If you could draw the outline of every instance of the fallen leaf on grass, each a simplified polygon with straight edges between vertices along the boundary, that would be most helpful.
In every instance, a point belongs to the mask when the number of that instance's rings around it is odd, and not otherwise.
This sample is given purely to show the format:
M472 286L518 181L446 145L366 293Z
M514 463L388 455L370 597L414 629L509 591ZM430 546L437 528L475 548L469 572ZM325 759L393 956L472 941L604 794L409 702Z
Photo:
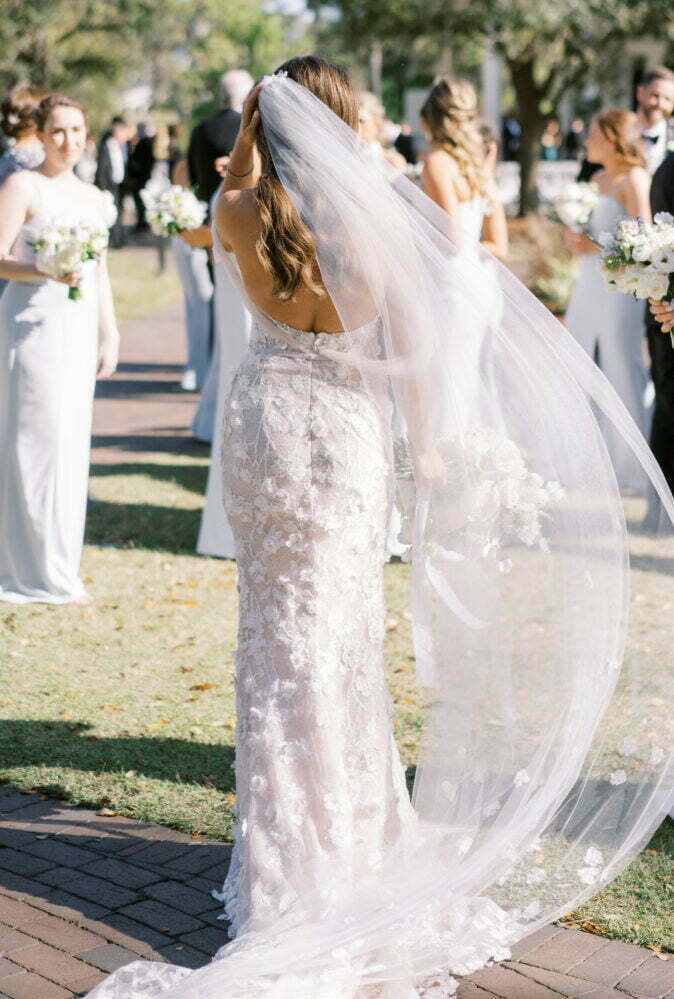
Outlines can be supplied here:
M150 731L155 730L159 728L164 725L169 724L169 721L165 719L161 719L156 722L145 725L145 729Z
M398 627L398 620L395 618L388 618L385 623L385 627L387 632L395 631Z
M150 609L155 606L156 606L157 602L156 600L146 600L143 605L143 609L148 610L146 609Z
M181 666L179 670L183 673L188 673L193 672L194 667L188 666Z
M217 585L228 588L234 586L236 581L232 580L220 580L222 581L217 581Z
M108 817L121 816L119 815L123 814L116 810L108 808L103 808L97 812L98 815Z
M561 921L560 925L565 929L582 930L595 935L604 936L606 935L606 928L593 923L588 920L571 920L569 921Z
M123 713L124 709L110 704L104 704L101 709L109 713Z
M189 688L190 690L205 691L218 687L216 683L204 682L194 685Z

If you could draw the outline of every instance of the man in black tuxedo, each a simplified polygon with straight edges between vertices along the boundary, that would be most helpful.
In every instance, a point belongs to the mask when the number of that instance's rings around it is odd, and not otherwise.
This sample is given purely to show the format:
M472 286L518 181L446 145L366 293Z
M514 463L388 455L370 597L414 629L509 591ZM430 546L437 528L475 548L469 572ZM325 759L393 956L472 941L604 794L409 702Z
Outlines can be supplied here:
M136 210L137 222L136 227L137 231L145 231L149 229L146 217L146 210L140 194L151 178L155 161L154 154L155 133L152 127L148 128L144 123L139 123L137 135L128 156L125 190L129 192L133 198Z
M187 153L190 180L196 187L196 194L199 199L208 202L219 185L222 178L221 168L217 162L231 153L238 134L241 111L245 100L254 82L250 74L243 70L231 70L223 74L220 80L219 93L221 109L218 113L196 125L192 132Z
M674 492L674 349L669 333L674 326L674 302L652 303L647 315L647 333L655 392L655 403L650 444L670 487ZM650 196L652 213L667 212L674 215L674 151L665 159L653 177ZM656 527L659 514L659 505L657 501L651 500L647 517L647 526Z
M123 188L125 179L128 144L130 129L123 117L116 116L112 120L110 128L102 137L99 145L96 170L94 182L97 187L112 194L118 213L117 218L110 230L109 242L111 247L121 247L125 241L121 216Z

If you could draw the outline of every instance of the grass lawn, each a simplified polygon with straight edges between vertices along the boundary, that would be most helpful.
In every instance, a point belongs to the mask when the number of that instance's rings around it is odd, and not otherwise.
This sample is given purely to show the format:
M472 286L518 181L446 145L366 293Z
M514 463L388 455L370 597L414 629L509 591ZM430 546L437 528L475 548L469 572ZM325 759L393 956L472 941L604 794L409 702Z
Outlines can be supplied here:
M65 800L224 839L230 835L234 800L233 761L234 725L232 652L236 644L236 567L230 562L193 556L207 465L205 459L157 454L151 463L92 467L91 493L99 502L90 513L82 571L96 600L92 607L2 607L0 657L10 666L12 683L0 697L0 780L25 790L35 790ZM571 917L573 925L598 926L606 935L674 950L671 915L673 899L674 824L668 819L648 847L623 875ZM387 641L397 736L405 764L413 763L420 729L413 682L409 621L406 613L407 565L388 565L386 575L389 616Z
M114 291L115 305L118 321L139 318L153 313L177 301L182 297L170 245L166 247L165 262L165 270L160 273L158 249L154 247L129 246L122 249L111 249L108 254L109 268Z
M92 466L90 492L97 503L89 513L82 574L96 602L90 607L38 605L0 608L0 661L11 681L0 688L0 781L79 804L222 839L230 837L235 798L233 773L234 713L232 653L236 642L236 569L233 563L193 555L208 468L207 458L169 454L151 454L139 462ZM568 919L571 925L594 927L606 935L674 951L672 921L674 850L674 823L667 819L648 847L621 877ZM396 735L405 765L415 761L420 726L406 601L408 566L396 563L385 568L389 613L387 644ZM178 290L172 269L155 283L156 250L129 249L110 256L120 315L129 319L176 300Z

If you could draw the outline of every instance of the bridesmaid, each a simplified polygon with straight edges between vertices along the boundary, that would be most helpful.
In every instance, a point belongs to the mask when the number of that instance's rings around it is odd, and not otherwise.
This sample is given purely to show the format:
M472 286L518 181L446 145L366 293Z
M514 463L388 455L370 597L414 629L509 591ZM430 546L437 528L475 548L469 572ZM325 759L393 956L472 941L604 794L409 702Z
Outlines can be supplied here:
M83 105L63 95L53 94L43 100L36 111L38 134L46 151L42 166L13 173L0 188L0 277L10 280L0 302L0 438L4 443L0 456L0 599L15 603L42 602L46 603L89 602L78 574L84 531L93 394L96 376L107 377L116 369L119 341L106 262L84 264L81 272L56 281L38 271L30 244L44 225L57 218L73 222L97 221L103 229L109 226L110 205L106 195L75 177L73 170L84 150L87 132ZM68 285L80 284L82 298L69 300Z
M627 110L611 109L600 112L591 123L586 141L587 159L602 166L592 179L599 187L599 199L589 224L589 236L566 230L565 235L567 247L579 257L580 273L566 314L566 325L577 341L595 360L615 389L644 435L648 436L650 417L644 400L648 379L645 351L644 305L630 296L609 291L600 272L598 238L602 232L612 230L619 219L641 217L647 221L651 219L649 199L650 179L646 170L639 123L637 115ZM630 449L607 428L607 441L620 487L641 489L645 484L643 474Z

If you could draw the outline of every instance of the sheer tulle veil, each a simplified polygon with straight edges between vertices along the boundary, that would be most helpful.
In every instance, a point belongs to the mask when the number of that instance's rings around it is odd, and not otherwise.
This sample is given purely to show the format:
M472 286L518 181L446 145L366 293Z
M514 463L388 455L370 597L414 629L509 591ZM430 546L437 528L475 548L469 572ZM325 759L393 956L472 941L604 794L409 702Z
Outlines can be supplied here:
M379 325L379 354L354 348L334 360L356 366L373 397L395 400L390 459L407 519L417 677L425 692L425 721L412 798L420 821L420 843L395 850L371 883L346 884L340 899L308 894L265 933L243 933L202 970L177 970L169 988L125 993L208 999L245 996L414 997L414 984L425 976L480 967L518 938L576 907L616 876L646 843L672 804L671 664L672 566L657 536L640 533L638 497L621 498L603 437L607 429L624 437L661 500L663 537L673 529L674 501L646 444L609 383L559 323L505 267L464 242L450 219L401 174L386 175L363 153L359 137L310 92L284 76L269 77L258 98L262 122L277 173L315 239L321 276L346 329L355 331L376 319ZM652 600L662 599L662 620L652 620Z

